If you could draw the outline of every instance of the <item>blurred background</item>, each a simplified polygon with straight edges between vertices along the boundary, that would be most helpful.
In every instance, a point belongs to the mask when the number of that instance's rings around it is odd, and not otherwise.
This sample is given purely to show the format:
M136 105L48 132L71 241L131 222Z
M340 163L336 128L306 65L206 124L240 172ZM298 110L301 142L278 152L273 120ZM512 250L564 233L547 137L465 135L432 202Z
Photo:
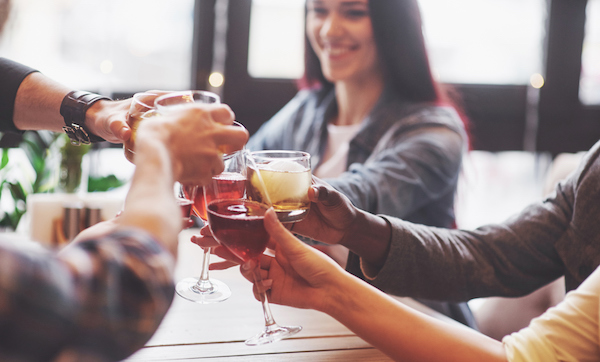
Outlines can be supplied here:
M600 0L419 0L424 20L424 30L435 74L442 82L453 84L460 94L471 123L472 149L465 162L464 185L469 191L459 193L458 226L474 227L486 222L500 221L526 204L542 197L543 187L550 165L557 155L587 150L600 136ZM93 91L116 98L125 98L136 92L151 89L181 90L190 88L211 90L220 94L252 134L297 92L295 82L303 73L303 44L304 0L15 0L11 19L0 42L0 55L30 65L72 88ZM126 162L110 163L111 171L123 170L123 178L132 170ZM98 159L93 167L106 167Z

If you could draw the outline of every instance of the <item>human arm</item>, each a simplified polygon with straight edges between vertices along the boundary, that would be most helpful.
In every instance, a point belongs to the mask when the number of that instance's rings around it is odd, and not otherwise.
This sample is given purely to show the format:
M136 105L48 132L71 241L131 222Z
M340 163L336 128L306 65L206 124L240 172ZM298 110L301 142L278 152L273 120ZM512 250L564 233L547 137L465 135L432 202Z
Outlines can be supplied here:
M361 257L361 268L371 284L391 294L436 300L466 301L473 298L487 296L512 296L525 295L557 278L564 273L564 265L555 248L555 243L563 237L572 215L568 205L572 204L573 196L572 184L561 185L558 193L544 202L533 204L504 223L484 226L473 231L436 228L407 222L397 218L367 213L356 208L340 193L325 185L313 185L309 195L312 201L311 210L306 218L292 225L292 232L326 243L344 245ZM214 252L229 261L211 266L216 269L229 267L239 261L231 257L224 248L217 247ZM207 229L202 236L193 240L201 245L205 242L215 243Z
M531 206L502 224L485 226L473 231L436 228L415 224L391 217L366 213L356 209L343 196L325 185L312 186L319 192L309 194L313 202L307 218L293 225L293 232L327 243L344 245L361 257L361 267L370 283L389 293L420 298L463 301L480 296L500 295L509 296L526 294L555 279L564 272L564 266L554 248L556 240L561 238L571 218L568 205L572 203L573 193L571 184L561 185L555 197Z
M331 186L313 176L313 184L308 192L311 208L306 218L291 225L291 229L295 233L332 245L343 245L372 265L379 267L385 262L389 249L391 233L391 227L385 219L357 208L353 205L346 196L335 190Z
M346 197L319 179L313 176L313 184L308 191L308 195L311 205L308 215L301 221L290 224L289 228L295 233L309 237L328 244L338 244L346 246L372 264L382 266L387 256L390 242L391 228L387 221L382 217L368 213L353 206ZM220 246L212 236L208 227L201 228L200 235L192 237L191 241L203 247L211 247L214 253L227 261L211 263L211 269L215 270L226 269L242 262L224 247Z
M4 131L47 130L57 132L62 132L62 128L65 124L64 120L60 113L60 108L63 98L72 90L67 87L30 68L4 58L0 58L0 75L7 81L0 90L1 128ZM97 135L110 142L121 143L129 138L131 132L126 123L126 115L129 108L130 100L115 101L101 100L96 102L87 110L86 115L85 125L91 133Z
M160 235L175 229L177 233L182 227L179 209L173 196L173 180L186 184L204 184L223 170L221 149L238 150L242 148L248 138L248 132L243 128L232 125L234 115L228 106L222 105L192 106L175 111L164 117L155 117L142 123L138 131L137 151L135 158L137 166L133 176L123 212L111 222L116 228L120 225L133 226L141 226L163 239L169 239ZM111 226L103 224L101 232ZM174 254L176 245L170 245ZM168 218L163 217L165 212L169 214ZM96 235L99 231L92 231L92 235ZM85 230L83 236L91 231Z
M136 154L137 164L122 214L115 219L83 233L57 254L45 250L34 252L17 247L0 244L0 291L0 315L0 333L11 336L0 341L0 360L61 360L60 356L68 357L72 360L121 360L145 344L155 331L171 303L174 292L172 270L178 232L181 228L181 213L173 194L173 180L201 183L222 169L222 160L218 150L219 146L240 150L248 136L246 131L230 125L233 121L233 114L227 106L205 107L191 107L169 117L158 117L143 124L139 129L140 137Z
M131 201L126 204L119 222L113 222L104 233L93 238L81 238L70 244L57 255L48 252L36 254L20 250L0 249L1 299L10 301L0 309L0 314L7 324L0 324L0 329L6 334L9 330L12 338L1 340L0 357L4 360L60 360L62 356L78 360L121 360L143 346L155 331L171 303L174 294L173 279L173 253L177 231L175 221L170 217L179 211L167 199L167 181L153 174L149 180L133 179L131 187ZM166 169L166 164L159 160L148 168L136 169L136 174L142 176L154 169ZM140 221L157 222L159 210L170 211L158 224L146 229ZM121 217L139 210L143 211L136 223ZM153 185L158 186L139 200L132 198ZM143 210L142 203L155 201L155 211Z
M268 288L269 300L275 303L301 308L312 308L331 315L359 336L395 360L452 361L504 361L502 344L465 327L440 321L410 309L359 279L347 273L332 260L321 253L299 241L277 221L273 211L269 211L265 219L265 225L275 245L275 257L263 256L261 263L262 273ZM252 264L245 264L241 269L247 279L252 280Z

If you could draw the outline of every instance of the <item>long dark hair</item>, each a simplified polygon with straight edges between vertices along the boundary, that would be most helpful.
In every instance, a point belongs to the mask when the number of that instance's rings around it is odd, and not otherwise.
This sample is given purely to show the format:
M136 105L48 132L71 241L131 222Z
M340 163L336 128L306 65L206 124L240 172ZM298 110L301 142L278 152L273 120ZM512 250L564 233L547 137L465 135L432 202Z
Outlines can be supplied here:
M422 30L422 22L417 0L369 0L369 8L375 42L386 81L393 89L408 100L418 102L440 102L445 98L438 83L433 80ZM333 86L323 75L319 60L305 35L305 73L298 85L303 88L320 86L326 88Z

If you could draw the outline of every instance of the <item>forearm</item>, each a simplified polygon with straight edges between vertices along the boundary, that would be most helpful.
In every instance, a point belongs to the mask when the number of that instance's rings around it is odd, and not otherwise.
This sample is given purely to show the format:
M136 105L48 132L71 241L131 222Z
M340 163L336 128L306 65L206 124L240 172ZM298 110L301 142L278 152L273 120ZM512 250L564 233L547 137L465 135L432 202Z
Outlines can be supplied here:
M136 158L136 170L132 178L130 189L128 193L122 215L118 219L119 225L137 227L146 230L156 238L176 256L176 237L181 228L181 213L174 198L172 168L169 154L163 143L157 140L145 140L136 145L137 149Z
M362 260L362 268L372 285L390 294L437 300L456 301L466 301L473 298L488 296L513 296L524 295L557 278L563 271L564 266L555 254L551 240L555 240L562 235L562 228L556 223L547 223L536 217L537 213L528 208L524 213L513 218L502 224L485 226L473 231L434 228L415 224L394 218L387 218L393 227L389 253L384 265L378 271ZM532 268L545 272L531 274Z
M324 312L331 315L359 336L395 360L429 361L506 361L504 350L501 343L461 325L447 323L413 310L395 300L373 287L349 275L338 287L334 287L330 302L325 308Z
M358 255L374 269L379 270L385 263L389 251L391 238L391 227L387 221L383 218L361 210L357 210L357 217L351 225L350 229L346 232L344 238L339 242Z
M64 125L64 120L60 113L60 108L63 98L72 90L48 78L40 73L32 73L25 78L18 89L15 101L14 114L13 120L16 127L21 130L48 130L57 132L61 132Z

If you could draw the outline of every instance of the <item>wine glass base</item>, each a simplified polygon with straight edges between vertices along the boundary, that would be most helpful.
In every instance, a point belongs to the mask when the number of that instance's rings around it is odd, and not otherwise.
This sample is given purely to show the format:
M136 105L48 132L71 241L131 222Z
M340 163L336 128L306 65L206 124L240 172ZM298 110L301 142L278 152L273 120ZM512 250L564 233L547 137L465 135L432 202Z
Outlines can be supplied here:
M201 304L208 304L221 302L227 299L231 296L231 289L224 283L215 279L209 279L212 286L211 290L202 291L197 288L198 279L191 277L184 279L177 283L176 287L176 291L179 296L187 300Z
M291 336L301 331L303 327L299 326L279 326L276 324L268 326L261 332L245 341L245 345L252 346L262 345L275 342L280 340Z

